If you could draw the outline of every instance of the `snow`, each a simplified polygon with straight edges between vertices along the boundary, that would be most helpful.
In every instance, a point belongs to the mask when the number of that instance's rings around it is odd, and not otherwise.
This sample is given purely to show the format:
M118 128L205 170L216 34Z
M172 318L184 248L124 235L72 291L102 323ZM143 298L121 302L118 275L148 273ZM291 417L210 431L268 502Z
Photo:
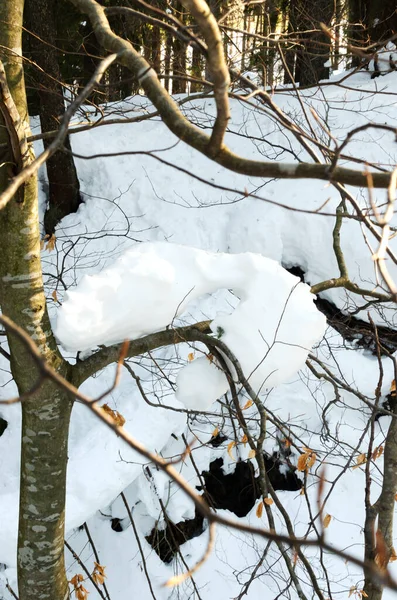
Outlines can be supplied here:
M299 445L290 458L295 464L303 446L314 449L318 460L308 477L307 498L296 492L277 492L298 535L305 535L317 506L318 472L326 464L325 492L331 491L325 509L332 517L325 539L332 544L362 557L365 473L360 468L352 470L349 457L367 451L369 410L353 393L341 390L337 399L332 384L316 379L304 365L309 350L315 345L313 353L355 390L373 399L380 374L377 359L328 328L320 341L325 322L315 307L309 289L281 267L300 266L311 285L339 274L332 247L333 216L289 211L266 200L295 208L332 214L340 199L335 189L319 181L265 181L232 174L179 143L165 155L170 162L236 192L216 189L144 156L76 161L85 203L57 227L56 251L42 253L51 316L68 358L74 360L76 349L89 354L99 344L111 344L169 327L212 318L212 329L232 350L270 413L264 449L271 454L277 447L279 418ZM74 405L70 434L66 518L69 543L90 569L93 565L92 550L79 526L86 521L108 575L107 584L112 599L152 598L144 573L143 561L127 514L118 494L124 490L131 508L157 600L196 597L190 580L174 591L163 586L168 577L186 570L179 557L166 566L144 539L154 526L165 528L160 499L174 523L194 517L194 505L164 474L147 464L92 416L86 407ZM226 401L216 402L226 391L225 377L201 344L182 344L130 361L153 407L146 404L126 370L107 403L126 417L126 430L151 450L176 461L176 468L194 486L200 486L199 476L216 457L224 459L224 472L233 472L237 459L248 460L249 451L237 423L237 443L229 454L227 448L235 436ZM305 102L323 117L336 139L341 140L351 128L372 122L397 124L397 77L393 72L371 82L370 73L361 72L342 83L300 93ZM194 578L202 598L237 598L266 547L265 541L227 528L217 527L215 552ZM18 406L3 406L0 413L10 424L0 439L0 564L0 597L10 600L6 578L16 590L15 554L18 511L20 411ZM233 101L228 143L243 156L292 162L291 151L307 161L295 140L252 107ZM125 151L169 148L176 140L157 119L140 123L108 126L73 136L73 149L82 154ZM356 221L345 220L340 237L351 279L371 289L378 283L368 244L377 247L370 234L365 242ZM362 571L314 548L306 552L326 597L327 591L321 561L326 561L332 593L346 598L352 585L362 585ZM394 135L370 129L354 137L344 152L391 169L397 162ZM247 600L279 595L288 581L288 574L273 544L248 590ZM113 383L114 364L83 384L82 391L95 398ZM189 566L203 555L208 535L207 529L180 548ZM273 95L278 105L305 128L299 105L289 90ZM337 288L323 295L342 308L360 308L364 301ZM215 111L212 100L198 100L183 109L205 127L207 113ZM15 395L7 361L0 355L1 399ZM392 360L382 358L384 398L394 377ZM372 470L372 500L376 500L381 481L382 456ZM383 416L375 426L375 445L383 444L390 418ZM122 105L137 114L151 109L145 99L135 98ZM370 312L377 321L395 323L395 308L378 313L373 305ZM306 597L313 597L312 585L298 561L297 568ZM257 434L257 416L255 406L243 410L253 434ZM268 526L264 515L259 522L254 509L240 522ZM227 440L217 448L208 444L216 427ZM70 577L82 570L69 553L65 553ZM369 199L363 190L349 189L363 208ZM287 531L280 511L274 510L277 531ZM121 518L124 530L118 533L109 527L113 517ZM182 434L191 446L191 457L180 460L185 448ZM373 190L374 200L380 204L386 199L385 191ZM312 123L325 143L333 144L313 119ZM187 416L182 408L205 410L204 414ZM255 191L263 200L246 197L243 190ZM87 582L91 600L99 599L95 589ZM397 270L390 260L387 265L396 280ZM46 182L41 172L41 203ZM55 288L61 307L50 296ZM239 398L242 408L248 399L241 393ZM358 315L365 319L368 307ZM358 167L346 159L345 166ZM69 289L65 295L60 280ZM385 600L396 596L385 592Z
M236 356L250 382L256 390L277 385L290 377L303 365L312 346L321 339L325 328L325 317L316 308L309 287L290 274L273 260L249 253L238 255L205 252L197 249L161 242L138 245L127 251L112 265L97 275L85 275L77 287L68 291L59 310L55 334L64 347L69 350L88 350L98 345L108 345L141 336L172 325L174 320L188 309L190 303L203 295L215 292L221 288L230 289L241 300L231 314L217 314L210 326ZM202 362L187 368L198 377L200 364L203 378L208 374L213 380L216 375L205 371ZM190 409L196 401L185 392L178 395ZM213 382L224 391L224 382ZM186 373L182 385L186 385Z
M176 397L187 409L194 410L206 410L210 408L213 402L226 393L229 387L227 379L221 368L212 360L207 357L202 357L196 359L180 370L176 380L177 390Z

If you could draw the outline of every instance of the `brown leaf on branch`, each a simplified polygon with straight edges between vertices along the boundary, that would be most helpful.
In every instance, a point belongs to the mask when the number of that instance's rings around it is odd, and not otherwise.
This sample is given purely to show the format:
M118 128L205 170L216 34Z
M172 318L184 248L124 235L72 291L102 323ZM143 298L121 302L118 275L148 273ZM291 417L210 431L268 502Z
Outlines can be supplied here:
M45 250L52 251L55 249L56 237L53 233L52 235L48 237L48 240L45 246Z
M98 584L102 585L103 584L106 577L105 570L105 566L101 565L98 563L94 561L95 568L93 574L92 572L92 577L94 581Z
M117 426L122 427L125 423L125 418L117 411L112 409L107 405L109 404L103 404L102 409L106 414L112 418Z
M328 528L329 525L332 519L332 517L331 515L327 513L324 517L323 520L323 525L324 529Z
M88 590L81 585L75 589L75 593L77 600L86 600L89 593Z
M79 583L83 581L84 579L83 575L81 574L77 574L68 582L71 584L75 587L79 585Z
M362 453L357 457L356 462L356 464L351 468L354 469L355 469L366 463L366 455L363 453Z
M232 449L236 446L236 442L234 441L233 441L228 444L227 449L228 454L233 461L235 461L235 459L232 453Z
M315 452L308 448L304 448L304 453L299 456L297 463L297 469L302 472L307 471L313 466L317 458Z
M250 398L242 408L242 410L246 410L247 409L253 405L253 402Z
M383 454L384 448L382 445L380 445L373 450L372 457L371 455L372 460L376 460Z

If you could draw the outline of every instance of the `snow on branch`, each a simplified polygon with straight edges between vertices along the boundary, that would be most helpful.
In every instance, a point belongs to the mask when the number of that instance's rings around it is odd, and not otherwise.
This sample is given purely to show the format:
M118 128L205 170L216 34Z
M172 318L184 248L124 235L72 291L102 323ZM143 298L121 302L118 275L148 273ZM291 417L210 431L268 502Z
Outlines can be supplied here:
M173 325L175 318L185 313L194 300L222 289L231 289L240 302L233 310L225 301L209 327L237 357L247 378L256 391L277 385L289 378L303 365L312 346L323 336L326 318L315 308L310 288L285 270L276 262L256 254L218 254L164 242L140 244L127 251L112 265L97 275L84 276L76 288L67 292L63 305L59 310L55 332L62 345L69 350L89 351L99 345L113 345L125 339L133 340ZM181 399L192 408L201 402L192 396L193 381L211 379L219 397L227 383L222 372L223 382L215 372L216 367L206 363L205 359L194 367L187 365L186 376L181 376Z

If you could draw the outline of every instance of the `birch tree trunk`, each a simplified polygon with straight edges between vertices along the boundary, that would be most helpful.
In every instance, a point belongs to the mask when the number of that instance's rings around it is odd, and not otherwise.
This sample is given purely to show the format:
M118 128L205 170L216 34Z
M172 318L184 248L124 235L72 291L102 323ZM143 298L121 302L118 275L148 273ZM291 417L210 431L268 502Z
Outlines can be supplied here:
M63 539L64 527L68 424L72 405L71 399L50 381L46 379L39 390L22 403L21 484L18 547L18 594L20 600L46 599L63 600L68 596L68 586L65 573ZM33 176L0 213L0 301L2 313L10 318L27 332L39 347L44 358L61 374L68 377L70 367L59 354L49 323L43 286L40 256L40 238L38 216L37 180ZM21 41L23 0L3 0L0 4L0 46L5 54L6 72L9 87L20 116L27 126L28 119L21 54ZM11 370L20 394L30 390L40 375L30 353L14 335L8 335L11 358ZM6 160L0 163L0 191L6 187L10 178L9 165L15 162L10 146ZM0 143L9 143L9 134L3 118L0 124Z

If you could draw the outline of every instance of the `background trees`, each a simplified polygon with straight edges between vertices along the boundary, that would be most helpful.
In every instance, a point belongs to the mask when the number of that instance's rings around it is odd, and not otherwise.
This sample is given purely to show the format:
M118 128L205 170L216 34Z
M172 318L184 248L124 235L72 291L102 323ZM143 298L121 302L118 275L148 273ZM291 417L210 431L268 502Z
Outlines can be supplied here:
M55 160L55 176L61 168L65 184L79 193L72 160L61 162L71 151L65 136L70 117L82 116L82 123L71 129L92 128L94 118L126 121L124 110L105 103L125 97L133 88L144 92L152 107L133 106L135 122L144 120L146 109L154 112L176 137L229 171L251 177L320 179L333 184L336 191L328 216L333 221L332 242L334 254L332 268L311 282L314 294L340 287L356 310L373 303L382 305L378 323L389 326L388 303L395 301L396 288L384 257L395 260L388 243L395 189L390 162L380 170L374 163L371 181L362 165L375 159L345 154L351 134L336 143L329 129L329 101L315 107L312 120L303 102L299 115L281 109L274 101L269 89L254 85L253 74L274 85L287 80L304 86L323 77L324 59L348 49L346 7L337 6L337 17L325 4L321 17L330 28L329 34L319 27L318 18L304 3L265 3L257 7L218 4L212 8L220 27L204 3L185 0L167 12L161 4L135 7L89 0L74 0L71 4L87 18L65 39L69 26L82 20L65 4L60 5L69 19L48 20L52 45L60 44L62 57L46 56L42 64L34 58L34 41L30 47L32 58L56 86L44 82L34 64L30 81L39 88L39 96L57 98L57 107L41 105L42 119L59 117L65 100L67 110L62 136L49 136L46 158ZM0 300L7 337L11 372L22 401L23 420L19 540L19 598L64 598L68 595L63 553L68 426L74 396L87 405L90 399L76 389L109 364L130 360L169 344L200 342L228 375L231 400L226 402L230 416L221 413L214 418L228 419L227 454L242 453L246 444L251 450L244 464L255 458L259 475L254 497L260 496L269 526L260 533L277 548L274 560L282 559L288 583L304 599L300 578L302 573L320 599L329 584L328 567L321 564L321 585L303 546L312 546L325 553L333 550L323 539L324 518L320 491L316 516L311 514L313 542L294 540L294 524L275 491L263 453L266 417L271 423L274 440L287 467L292 445L304 476L304 495L316 452L290 431L288 423L267 412L237 361L222 341L222 330L212 336L207 319L183 329L172 327L131 342L130 346L101 348L91 356L62 356L51 329L47 309L71 283L64 269L79 269L68 262L78 241L80 245L87 231L65 240L55 274L49 259L45 269L45 287L41 268L36 166L28 147L27 112L21 55L22 2L7 2L0 9L0 40L7 78L2 77L2 115L1 212L3 239ZM394 419L382 443L375 445L378 410L393 414L393 390L388 389L391 402L387 409L379 408L384 401L382 352L388 356L373 320L368 334L379 359L379 380L374 397L368 385L363 392L339 374L337 362L331 371L321 356L310 356L308 368L317 381L325 380L334 392L336 405L342 392L356 397L370 412L365 414L366 451L358 453L360 446L349 447L341 473L354 461L365 466L366 496L364 581L352 590L379 599L387 579L379 580L378 566L385 566L394 557L391 526L396 488L394 468L382 482L376 502L369 494L373 467L382 446L389 466L395 463ZM243 145L231 151L224 141L229 124L229 77L244 104L256 99L255 109L271 116L272 130L259 135L246 125L236 132L245 140L254 138L264 156L251 156ZM341 228L359 221L378 250L372 252L378 279L357 282L340 243ZM157 456L122 430L116 412L101 410L96 401L90 409L127 442L189 492L197 507L211 522L225 523L183 482L169 460ZM195 104L196 111L183 111L167 94L162 82L174 93L187 91L192 84L214 102L217 116L209 116L205 104ZM389 190L385 215L370 205L363 207L343 184ZM157 397L175 390L174 375L158 367L158 357L152 362L159 371ZM324 445L336 443L332 456L333 461L345 442L329 432L326 404L323 411ZM226 187L225 182L216 185L238 197L257 196L257 189ZM40 4L26 11L28 27L37 30L44 24L37 19ZM239 395L254 405L251 430L241 409ZM146 394L130 363L133 379L144 401ZM68 93L63 100L58 79L68 82ZM250 569L252 578L267 558L267 554ZM40 351L40 356L21 332L13 323L30 336ZM280 517L286 534L272 534ZM49 211L61 194L49 192ZM186 435L176 453L179 457L188 447ZM320 488L324 477L319 471L313 480ZM74 582L76 593L84 597L78 577ZM285 551L286 544L294 546L297 558ZM352 52L365 55L366 42ZM316 219L322 205L308 209ZM286 163L274 160L278 154L289 157ZM87 205L93 182L85 187ZM56 214L47 231L51 232L60 215ZM47 251L54 250L55 238L49 239ZM339 166L339 158L357 165ZM360 17L368 31L374 25ZM290 254L286 266L296 267ZM316 503L308 499L309 514ZM333 25L339 30L339 39L333 35ZM239 74L249 69L251 79ZM126 239L131 238L129 218ZM382 132L393 128L382 123ZM344 410L351 408L343 397ZM101 60L109 51L115 55ZM302 571L296 572L298 558ZM237 372L235 376L225 356ZM13 99L8 95L7 80ZM378 535L374 536L376 518Z

